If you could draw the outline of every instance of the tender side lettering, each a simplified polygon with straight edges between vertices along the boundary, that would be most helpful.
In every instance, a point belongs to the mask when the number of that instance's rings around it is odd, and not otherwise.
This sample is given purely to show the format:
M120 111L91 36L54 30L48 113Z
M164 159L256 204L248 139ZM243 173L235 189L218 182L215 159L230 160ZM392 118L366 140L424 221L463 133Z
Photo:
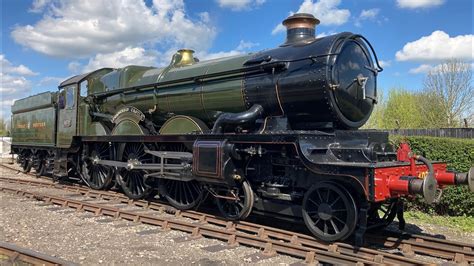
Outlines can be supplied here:
M46 122L36 122L32 124L32 127L35 128L46 128Z

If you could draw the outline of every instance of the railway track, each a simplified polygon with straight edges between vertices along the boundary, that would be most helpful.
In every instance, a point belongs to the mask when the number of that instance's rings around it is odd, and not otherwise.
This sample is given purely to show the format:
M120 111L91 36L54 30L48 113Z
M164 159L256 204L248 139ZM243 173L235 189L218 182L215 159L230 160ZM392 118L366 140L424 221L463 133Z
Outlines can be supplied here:
M43 254L27 249L8 243L4 242L0 242L0 265L41 265L45 266L60 265L76 265L76 264L54 257Z
M366 238L371 243L376 243L388 248L398 248L404 254L409 257L416 254L436 257L459 263L474 263L474 244L465 243L426 236L409 234L400 234L395 232L385 231L383 235L366 234Z
M368 235L367 241L392 249L397 249L404 255L394 254L370 248L356 247L348 243L338 243L328 244L321 242L306 234L297 233L243 221L237 222L230 222L216 216L195 211L179 211L165 204L158 202L140 200L134 201L129 199L123 194L110 191L101 191L93 190L83 186L58 184L49 181L26 180L6 178L0 178L1 182L49 188L56 188L103 201L102 203L91 203L64 197L52 196L23 190L19 188L11 188L1 187L0 191L10 192L78 210L92 212L96 215L103 215L159 226L163 230L177 230L186 232L191 234L190 239L205 237L219 239L227 242L229 247L240 244L257 248L263 250L263 255L270 256L277 254L284 254L302 258L307 263L317 262L339 264L420 264L425 262L413 258L414 254L426 255L444 259L458 263L474 263L474 245L450 241L423 236L404 234L398 237L386 231L384 235ZM106 203L123 203L136 206L149 211L172 214L169 218L160 218L152 215L121 210ZM184 222L176 218L189 218L193 222ZM7 168L18 171L11 167Z

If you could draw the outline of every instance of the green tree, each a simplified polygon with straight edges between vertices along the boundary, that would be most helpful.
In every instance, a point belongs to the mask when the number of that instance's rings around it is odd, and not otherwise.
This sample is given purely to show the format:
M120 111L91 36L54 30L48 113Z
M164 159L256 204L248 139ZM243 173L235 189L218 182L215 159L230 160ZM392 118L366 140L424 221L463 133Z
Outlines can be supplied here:
M425 126L421 112L419 103L420 99L420 95L416 93L412 92L399 88L397 89L391 89L389 93L387 101L385 105L385 109L383 112L382 127L388 129L411 128L420 128Z
M7 126L4 119L2 118L0 118L0 136L6 136L7 134Z
M383 116L386 106L385 108L385 103L382 91L378 91L377 100L378 100L376 105L375 105L371 115L369 119L366 123L362 128L365 129L379 129L383 128Z

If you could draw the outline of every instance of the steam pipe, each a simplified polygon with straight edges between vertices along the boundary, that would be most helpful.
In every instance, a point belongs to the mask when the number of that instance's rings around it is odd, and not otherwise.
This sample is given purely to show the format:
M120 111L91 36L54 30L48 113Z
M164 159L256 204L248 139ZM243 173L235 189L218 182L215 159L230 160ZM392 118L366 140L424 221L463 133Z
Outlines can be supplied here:
M262 106L255 103L251 108L246 111L238 113L223 113L219 116L214 125L212 129L212 133L215 134L223 133L224 127L228 125L239 125L251 122L254 122L263 115L264 110Z

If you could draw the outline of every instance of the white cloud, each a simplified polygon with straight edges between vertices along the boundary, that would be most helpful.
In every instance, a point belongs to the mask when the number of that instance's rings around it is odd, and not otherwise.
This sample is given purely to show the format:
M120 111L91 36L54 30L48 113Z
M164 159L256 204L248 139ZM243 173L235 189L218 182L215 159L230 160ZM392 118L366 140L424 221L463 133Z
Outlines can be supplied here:
M120 68L129 65L158 66L165 66L169 64L173 55L180 48L172 48L162 53L152 49L147 50L141 47L127 47L126 49L116 52L104 54L98 54L89 60L88 64L82 67L79 63L74 61L69 64L69 68L81 69L81 72L89 72L104 67ZM224 57L239 55L244 53L254 47L260 45L257 43L249 42L241 40L235 49L228 51L221 51L213 53L209 53L205 51L197 51L195 56L201 60L209 60Z
M382 68L385 68L391 66L391 63L393 62L389 61L379 60L379 63Z
M362 10L359 16L360 19L371 19L376 18L380 11L380 9L376 8L371 8L373 9L363 10Z
M22 76L7 74L0 72L0 117L5 119L9 117L11 112L11 106L15 100L19 98L26 97L30 92L31 87L31 83L29 80Z
M286 29L282 24L278 24L272 31L272 35L278 34L278 33L286 31Z
M248 10L259 6L263 4L267 0L216 0L220 7L223 8L230 8L230 9L235 11Z
M105 54L123 50L128 47L156 44L165 49L175 46L204 50L209 48L216 34L215 28L209 24L209 16L204 13L199 14L197 20L193 20L186 16L183 0L154 0L152 6L148 7L143 0L121 0L119 4L112 4L107 0L53 0L51 1L34 1L32 9L38 12L44 12L43 18L35 24L15 27L12 33L13 39L18 43L28 48L44 54L57 57L74 58L84 58L99 53Z
M308 13L313 14L316 18L320 20L320 25L341 25L347 22L350 16L350 11L347 9L339 9L338 7L342 0L319 0L315 2L312 0L304 0L296 13ZM286 30L284 26L280 22L272 31L273 35ZM294 12L290 12L290 15L295 13Z
M201 18L200 19L202 22L208 24L206 23L210 23L210 16L208 12L202 12L197 15Z
M29 11L35 13L39 13L43 12L43 11L47 5L48 5L53 1L51 0L34 0L32 4L32 6Z
M128 47L121 51L109 53L100 53L95 56L89 60L88 64L82 69L83 72L87 72L95 70L100 68L107 67L117 68L122 67L129 65L135 65L152 66L157 65L158 52L151 50L146 50L141 47Z
M414 74L427 73L434 69L435 68L431 65L427 64L423 64L415 68L410 69L409 72L409 73Z
M39 81L37 85L43 87L50 87L52 91L53 90L58 87L59 84L63 81L67 79L68 78L62 77L58 77L46 76Z
M244 54L244 52L240 50L231 50L229 51L223 51L212 53L208 53L204 52L202 53L198 53L197 55L200 60L209 60L226 57L234 56Z
M73 61L68 64L68 69L71 73L78 74L76 73L80 72L81 64L77 61Z
M205 52L201 52L197 53L198 58L201 60L210 60L219 58L226 57L234 56L243 54L248 53L249 50L255 47L261 45L258 43L249 42L242 40L241 40L236 48L229 51L222 51L211 53Z
M438 30L433 32L430 36L424 36L418 40L405 44L402 50L396 52L396 59L399 61L428 61L445 60L451 58L456 58L472 60L474 56L474 35L471 34L467 35L462 35L451 37L446 33Z
M29 94L31 87L31 82L25 76L31 76L39 74L32 71L27 67L21 64L17 66L12 65L10 61L6 59L5 55L0 54L0 61L1 65L0 74L0 117L5 119L9 117L11 110L10 108L14 100L20 98L27 96Z
M320 0L314 3L313 0L305 0L298 9L297 13L308 13L312 14L321 21L321 25L341 25L347 22L350 16L350 11L347 9L339 9L337 8L341 2L341 0Z
M260 43L247 42L243 40L242 39L236 49L237 50L247 50L260 45L258 44Z
M30 89L31 83L31 82L24 77L20 76L16 76L2 73L0 73L1 86L0 87L0 93L2 97L3 101L4 99L9 97L7 96L18 94L18 92L26 91Z
M5 58L4 54L0 54L0 58L1 70L2 73L15 74L29 76L38 75L38 73L34 72L27 67L21 64L17 66L13 66L10 61L9 61Z
M427 64L421 64L421 65L415 68L411 68L409 71L409 73L414 74L424 74L430 72L446 71L450 71L452 70L448 67L447 69L446 65L440 64L435 65ZM474 69L474 63L470 63L471 69Z
M380 9L378 8L371 8L373 9L362 10L360 14L355 20L355 26L360 27L362 26L362 21L368 20L375 21L380 12ZM379 23L382 21L378 21Z
M442 5L445 1L446 0L397 0L397 5L401 8L415 9L418 8L427 8L434 7Z

